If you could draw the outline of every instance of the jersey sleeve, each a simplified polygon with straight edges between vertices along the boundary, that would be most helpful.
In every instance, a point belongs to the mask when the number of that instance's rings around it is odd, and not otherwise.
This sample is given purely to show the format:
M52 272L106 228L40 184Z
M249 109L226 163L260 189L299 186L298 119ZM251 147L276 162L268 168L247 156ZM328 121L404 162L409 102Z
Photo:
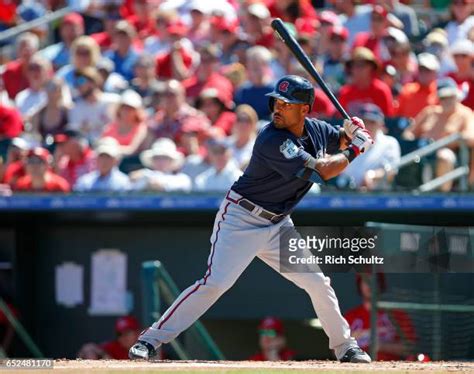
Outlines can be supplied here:
M336 127L324 121L320 121L321 126L320 127L326 141L327 142L326 147L326 152L329 154L334 154L338 152L340 148L340 134L339 127Z
M295 138L287 133L284 132L280 133L274 133L264 138L256 144L255 149L262 159L263 158L268 166L282 176L284 179L289 180L295 177L298 172L305 167L305 162L312 156L303 149L304 148L298 146Z

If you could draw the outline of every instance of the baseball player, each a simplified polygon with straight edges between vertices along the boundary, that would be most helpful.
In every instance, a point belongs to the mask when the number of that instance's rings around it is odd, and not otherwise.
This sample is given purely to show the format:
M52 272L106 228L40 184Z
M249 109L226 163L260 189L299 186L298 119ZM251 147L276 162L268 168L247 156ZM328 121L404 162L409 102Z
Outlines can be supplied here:
M351 161L370 147L373 141L362 120L355 117L344 122L344 126L339 130L320 120L305 117L311 112L314 99L314 88L309 81L299 76L289 75L282 78L277 82L274 91L270 93L269 105L273 115L273 121L261 129L257 137L250 162L244 173L233 185L226 195L217 214L211 238L211 246L207 270L203 278L185 290L181 294L159 320L141 334L136 344L128 351L131 359L149 359L156 355L156 350L161 344L169 342L190 326L214 304L222 294L230 288L256 256L279 272L279 231L282 226L293 226L290 214L314 183L320 183L341 173ZM330 279L321 272L281 273L309 294L315 310L329 339L329 345L340 362L370 363L372 359L359 348L356 341L351 335L348 323L341 315L336 295L330 284Z

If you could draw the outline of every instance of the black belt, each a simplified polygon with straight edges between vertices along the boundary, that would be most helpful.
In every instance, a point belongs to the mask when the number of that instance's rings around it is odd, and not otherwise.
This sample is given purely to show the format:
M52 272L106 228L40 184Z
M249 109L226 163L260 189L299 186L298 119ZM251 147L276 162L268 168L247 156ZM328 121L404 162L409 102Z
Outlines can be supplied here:
M257 215L268 220L275 224L281 221L287 215L279 214L275 214L268 211L262 209L260 213ZM241 206L245 209L251 212L255 211L254 210L257 206L249 201L250 200L242 199L237 202L237 204Z

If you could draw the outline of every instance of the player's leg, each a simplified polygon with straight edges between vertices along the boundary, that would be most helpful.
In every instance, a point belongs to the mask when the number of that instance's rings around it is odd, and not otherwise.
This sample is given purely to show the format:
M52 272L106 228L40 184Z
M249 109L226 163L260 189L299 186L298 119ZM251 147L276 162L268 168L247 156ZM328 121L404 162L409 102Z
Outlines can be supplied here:
M258 249L262 245L260 236L252 232L255 228L244 221L240 215L245 214L240 207L236 208L234 204L225 201L217 215L211 240L211 249L208 261L208 267L204 277L191 286L184 290L158 321L140 335L139 341L148 343L154 350L162 344L171 341L190 326L216 302L220 296L232 286L241 274L254 258ZM142 357L140 351L135 355L132 351L135 346L133 346L130 354L132 358Z
M336 357L340 360L345 360L344 357L349 350L355 349L359 355L365 356L359 350L356 340L351 335L349 325L341 313L336 294L330 283L330 278L326 276L321 272L308 270L310 272L280 272L280 228L282 225L293 226L291 219L289 219L275 226L270 238L267 248L258 253L258 257L275 270L299 287L305 290L309 295L316 313L326 334L329 336L329 347L335 351ZM366 362L371 359L366 354L365 357L361 357L361 362ZM312 255L308 252L307 256Z

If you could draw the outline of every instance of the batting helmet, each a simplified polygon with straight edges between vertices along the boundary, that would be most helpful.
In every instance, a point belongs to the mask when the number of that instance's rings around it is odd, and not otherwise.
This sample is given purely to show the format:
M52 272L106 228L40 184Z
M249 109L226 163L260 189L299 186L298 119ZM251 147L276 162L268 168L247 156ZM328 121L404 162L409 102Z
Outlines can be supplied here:
M278 99L288 103L297 104L308 104L311 111L314 100L314 89L312 84L306 79L302 77L294 75L287 75L280 79L276 84L274 90L266 95L270 97L269 102L269 107L272 112L275 100Z

